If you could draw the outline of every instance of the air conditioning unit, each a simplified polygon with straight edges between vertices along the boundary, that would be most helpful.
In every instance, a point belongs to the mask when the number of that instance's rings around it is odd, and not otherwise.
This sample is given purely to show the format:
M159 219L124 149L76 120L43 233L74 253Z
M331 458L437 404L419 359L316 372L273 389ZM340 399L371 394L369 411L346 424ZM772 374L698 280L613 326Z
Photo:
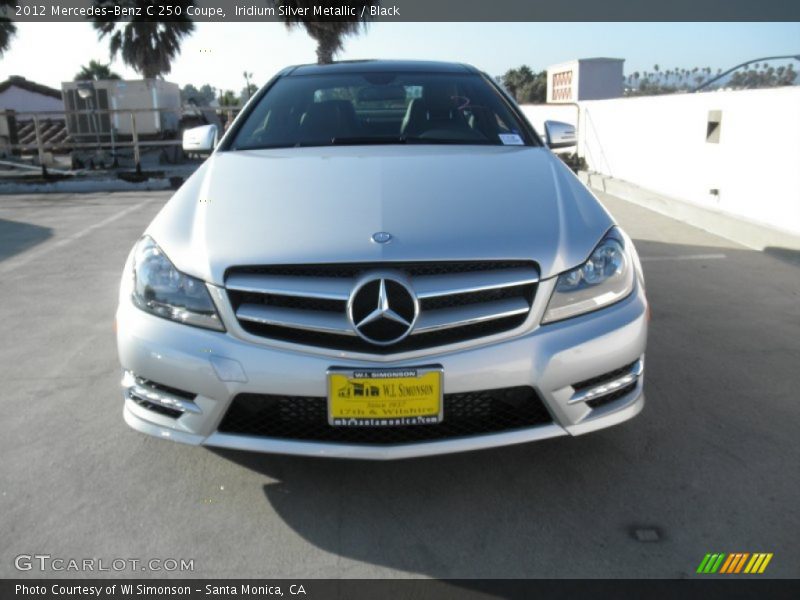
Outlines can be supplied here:
M130 113L106 113L101 111L114 110L130 110L153 109L134 113L137 135L141 138L163 138L174 137L178 130L181 114L180 90L177 84L157 79L121 80L75 81L61 83L66 111L88 111L77 114L67 114L67 131L77 141L94 141L99 135L105 142L112 136L119 138L130 138L133 132Z

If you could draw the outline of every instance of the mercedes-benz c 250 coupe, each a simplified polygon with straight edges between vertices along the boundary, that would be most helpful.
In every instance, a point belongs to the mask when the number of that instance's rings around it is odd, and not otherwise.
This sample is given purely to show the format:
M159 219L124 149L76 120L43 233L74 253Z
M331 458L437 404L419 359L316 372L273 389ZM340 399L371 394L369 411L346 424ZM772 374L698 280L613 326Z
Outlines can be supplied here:
M186 132L184 148L211 155L170 199L134 246L124 267L117 315L118 349L123 372L124 418L134 429L162 438L198 445L288 454L385 459L464 451L594 431L628 420L641 410L648 308L640 264L630 238L549 147L574 142L574 127L548 121L544 142L513 101L488 75L470 66L429 62L361 61L284 69L255 95L217 143L213 125Z

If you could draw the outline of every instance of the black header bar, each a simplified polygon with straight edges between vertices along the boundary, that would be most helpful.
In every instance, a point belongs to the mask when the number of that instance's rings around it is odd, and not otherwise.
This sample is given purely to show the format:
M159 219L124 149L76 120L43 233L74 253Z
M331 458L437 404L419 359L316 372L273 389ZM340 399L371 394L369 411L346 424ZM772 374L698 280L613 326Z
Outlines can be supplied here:
M34 599L41 600L73 600L77 599L116 600L126 599L149 600L179 599L184 600L239 598L313 600L389 600L395 598L422 600L487 600L493 598L520 600L561 598L580 599L604 598L662 600L679 598L683 600L744 600L748 599L795 600L800 596L800 582L796 580L771 580L758 577L710 576L706 578L675 580L437 580L430 579L382 580L281 579L265 580L224 579L214 580L145 579L135 580L95 579L24 579L0 581L0 599L5 600Z
M612 22L707 21L711 22L738 21L800 21L800 0L637 0L574 0L564 1L542 0L382 0L372 9L356 8L355 3L346 1L322 0L309 6L305 15L282 15L280 7L270 0L196 0L193 4L168 0L150 0L146 2L126 2L122 0L104 3L105 17L116 17L126 20L146 18L168 21L178 17L207 22L236 22L283 21L286 17L333 20L369 20L381 22ZM98 7L90 0L19 0L10 6L0 5L0 17L23 22L78 22L93 18ZM146 6L131 13L130 4Z

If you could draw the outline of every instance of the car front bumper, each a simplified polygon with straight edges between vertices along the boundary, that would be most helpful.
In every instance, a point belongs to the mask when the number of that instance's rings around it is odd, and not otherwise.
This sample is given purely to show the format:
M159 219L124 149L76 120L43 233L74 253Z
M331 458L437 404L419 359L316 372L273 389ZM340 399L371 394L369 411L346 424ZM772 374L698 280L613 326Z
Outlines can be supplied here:
M543 326L535 326L526 333L495 342L458 349L395 361L382 357L371 360L356 359L343 353L318 354L241 339L234 335L187 326L147 314L122 297L117 314L118 351L124 371L165 386L185 390L197 395L177 419L154 412L130 398L131 376L124 378L124 418L133 429L161 438L197 445L283 454L371 459L394 459L457 452L507 445L566 435L578 435L618 424L639 414L644 404L642 368L647 334L647 300L639 285L627 299L597 312ZM412 367L434 363L443 367L445 394L518 386L533 386L553 418L551 423L523 429L474 436L392 445L349 444L281 439L222 433L217 429L234 397L241 393L325 397L327 372L331 367L372 368ZM632 390L596 408L576 399L575 384L613 371L635 362L637 369Z

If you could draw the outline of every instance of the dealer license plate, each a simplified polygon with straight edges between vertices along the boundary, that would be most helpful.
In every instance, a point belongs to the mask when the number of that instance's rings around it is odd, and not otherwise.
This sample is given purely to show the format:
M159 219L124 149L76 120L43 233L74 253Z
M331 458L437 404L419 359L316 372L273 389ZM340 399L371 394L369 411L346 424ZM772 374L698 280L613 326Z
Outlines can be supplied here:
M328 371L328 417L330 425L340 427L371 427L421 425L441 423L443 416L442 387L442 367L425 367L421 368L348 370L342 369L332 369Z

